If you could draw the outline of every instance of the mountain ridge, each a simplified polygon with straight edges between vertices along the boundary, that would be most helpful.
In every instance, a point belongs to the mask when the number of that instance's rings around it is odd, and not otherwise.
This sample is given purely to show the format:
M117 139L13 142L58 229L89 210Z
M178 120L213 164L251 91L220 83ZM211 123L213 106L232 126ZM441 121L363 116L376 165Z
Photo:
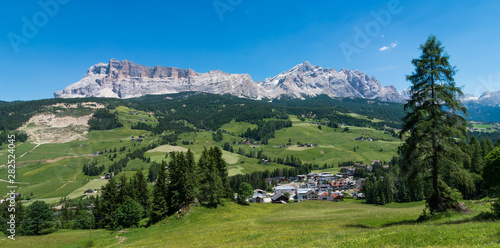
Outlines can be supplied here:
M360 71L343 69L338 70L311 65L308 61L297 65L287 71L261 81L254 81L249 74L232 74L217 70L213 70L203 73L198 73L191 69L158 66L148 67L126 60L111 59L108 63L98 63L90 67L81 80L68 86L63 90L54 93L55 98L109 97L114 98L132 98L146 95L167 94L191 91L219 94L229 94L240 97L259 100L264 99L279 99L283 97L302 98L306 96L316 96L325 94L331 97L355 97L394 102L402 102L406 99L393 85L382 87L381 83L374 77Z

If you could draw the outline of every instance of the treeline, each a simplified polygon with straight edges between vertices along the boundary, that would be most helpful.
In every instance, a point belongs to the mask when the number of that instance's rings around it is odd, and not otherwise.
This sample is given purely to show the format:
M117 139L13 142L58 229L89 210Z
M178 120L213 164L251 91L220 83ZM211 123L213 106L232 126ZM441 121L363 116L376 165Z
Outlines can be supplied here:
M468 131L468 137L470 137L474 136L479 140L489 139L492 142L497 142L500 138L500 131L496 131L496 130L492 132L488 132L476 131L474 132Z
M452 158L458 168L448 167L444 167L443 177L440 179L449 186L443 188L443 193L456 200L463 199L479 199L489 195L493 197L496 196L496 190L487 185L495 185L495 183L488 183L486 178L488 178L495 173L492 169L493 164L498 158L490 154L494 153L496 147L500 155L500 139L494 146L490 138L484 138L479 141L474 135L469 139L469 143L464 149L468 159L461 160L457 158ZM367 177L363 185L362 190L365 194L368 203L381 204L386 204L395 201L400 202L419 201L425 199L427 195L432 194L433 190L428 180L432 180L430 171L408 171L404 170L406 161L393 158L388 168L384 168L376 164L371 172L364 171L356 169L357 174L354 176ZM490 169L488 169L488 163L490 163ZM487 172L491 170L494 172Z
M197 131L198 130L185 124L184 121L175 120L171 120L170 118L163 117L159 117L158 120L158 125L151 129L152 133L155 134L161 134L167 131L173 133L177 136L182 133L191 132Z
M104 165L100 166L97 166L97 161L95 160L88 163L89 164L84 164L82 171L86 175L91 176L95 176L99 175L103 173L105 169L105 167Z
M166 95L150 96L127 100L127 106L132 108L154 113L158 116L162 116L164 124L160 122L156 129L155 133L161 133L168 130L168 123L184 120L190 123L199 129L211 130L215 130L219 128L223 125L233 120L253 123L264 118L278 118L283 117L282 111L274 111L272 104L262 101L249 100L226 95L218 95L203 93L184 92L182 93L165 96Z
M249 183L253 188L257 189L257 188L261 189L266 190L275 186L278 182L273 180L269 186L265 179L267 178L286 177L284 178L294 177L298 175L304 175L310 173L313 168L312 164L305 164L295 168L288 168L276 169L272 171L267 170L263 171L259 171L253 172L249 174L240 174L229 177L229 180L231 188L235 193L238 189L240 184L243 182Z
M89 119L88 123L89 127L89 131L96 130L109 130L123 126L123 124L119 122L117 113L110 113L110 111L106 109L99 109L95 111L93 116Z
M400 124L402 118L405 114L403 107L403 104L397 103L382 102L375 99L349 98L337 98L333 99L325 95L321 95L312 98L307 96L305 100L295 99L288 99L274 100L273 103L285 107L288 113L300 116L304 115L305 117L324 118L332 114L332 112L355 113L366 116L370 119L380 119L387 123L390 123L392 127L397 127L396 124ZM339 124L353 119L347 118L351 116L339 116Z
M367 204L368 203L384 205L394 201L399 202L403 202L420 201L424 199L425 194L430 192L431 189L424 189L424 178L420 176L410 180L407 178L399 176L399 163L396 163L397 159L394 158L388 168L384 168L381 163L375 163L373 166L372 171L367 174L367 170L356 171L366 177L362 187L362 190L365 195Z
M158 143L154 142L156 143L151 143L146 146L136 149L133 151L129 151L124 158L122 158L114 163L108 167L108 172L115 175L122 171L128 164L131 160L138 159L142 159L144 162L149 163L151 162L151 159L144 156L145 152L146 152L155 148L163 144L161 143L162 142Z
M253 140L260 141L264 145L268 144L268 140L275 137L275 131L292 126L292 121L288 120L281 120L261 121L261 120L256 123L258 127L254 129L248 128L245 132L241 134L241 138L242 137Z
M215 207L225 199L233 199L233 193L230 189L226 162L222 157L222 151L217 147L213 147L208 150L205 149L197 163L195 163L194 156L190 150L186 153L171 153L171 161L168 166L168 179L164 163L160 168L156 182L152 194L152 206L150 216L150 223L155 223L166 217L186 208L196 199L206 206Z
M27 141L28 137L28 136L25 132L19 131L11 131L9 132L0 132L0 146L4 143L8 143L9 139L9 135L15 135L15 142L23 142Z
M131 126L131 129L144 130L148 131L152 131L153 127L152 126L147 124L143 122L140 122L136 123L137 124Z

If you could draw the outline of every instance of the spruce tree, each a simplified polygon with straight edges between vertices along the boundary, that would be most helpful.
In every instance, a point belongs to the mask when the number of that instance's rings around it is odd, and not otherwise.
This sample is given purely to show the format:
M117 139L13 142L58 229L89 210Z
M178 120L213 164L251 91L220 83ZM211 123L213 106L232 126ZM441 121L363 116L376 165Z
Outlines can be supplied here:
M117 221L121 226L126 227L136 226L141 219L143 215L143 208L139 203L135 201L131 198L127 196L123 203L118 210Z
M494 148L494 147L490 139L488 138L483 138L481 141L482 154L483 158L487 156Z
M97 196L95 199L94 204L94 208L93 206L92 212L94 216L95 220L95 228L101 228L102 226L103 213L102 212L102 201L100 196Z
M117 226L116 217L117 211L119 207L121 202L119 194L115 180L112 177L105 186L102 193L102 205L100 210L100 214L102 218L102 227L109 229L113 229Z
M184 206L188 205L193 199L194 195L194 191L191 176L192 173L188 171L192 166L188 165L188 161L185 156L182 152L180 153L172 153L171 157L172 159L169 165L169 169L170 181L168 185L169 212L170 215L175 212ZM187 152L191 153L190 151Z
M133 186L129 181L128 183L127 179L125 175L122 175L120 178L120 183L118 194L119 192L119 197L118 199L120 204L127 198L125 197L129 197L133 198L134 197L133 190Z
M150 218L150 223L157 223L162 219L167 216L168 207L167 204L167 183L166 166L163 160L158 174L158 178L155 183L153 191Z
M45 202L41 201L36 201L26 208L25 220L23 226L23 233L26 235L39 235L50 232L54 225L54 215L52 211L49 206Z
M419 47L422 52L420 58L411 60L416 70L406 79L412 83L410 91L411 96L404 108L408 113L403 119L403 127L399 137L407 140L399 147L399 152L406 161L403 171L404 174L413 177L422 172L430 171L432 175L432 183L433 193L427 200L427 204L430 210L439 212L444 211L448 208L453 207L454 202L449 201L450 197L444 196L442 192L453 192L442 179L443 169L463 166L454 162L455 157L467 157L464 140L467 135L466 128L466 120L460 113L466 114L466 109L457 98L463 94L460 88L455 85L454 77L456 70L449 62L449 55L445 52L441 42L437 40L435 36L431 35L424 44Z
M149 191L147 187L147 182L145 177L140 169L139 168L134 176L134 184L135 198L134 198L144 209L146 213L150 207L150 202Z
M222 198L226 198L228 199L232 197L233 193L230 187L228 177L227 164L225 160L223 159L222 155L222 151L219 147L215 146L217 147L212 147L209 152L210 155L213 159L220 178L222 185L222 189L221 196Z
M202 154L198 162L199 170L202 176L202 179L200 183L200 198L202 202L206 202L207 206L214 207L221 203L221 199L223 194L223 186L215 160L210 154L210 152L205 149Z
M484 164L483 159L484 157L482 148L479 142L475 136L472 136L469 143L469 154L470 158L471 158L469 171L473 172L474 173L481 173Z

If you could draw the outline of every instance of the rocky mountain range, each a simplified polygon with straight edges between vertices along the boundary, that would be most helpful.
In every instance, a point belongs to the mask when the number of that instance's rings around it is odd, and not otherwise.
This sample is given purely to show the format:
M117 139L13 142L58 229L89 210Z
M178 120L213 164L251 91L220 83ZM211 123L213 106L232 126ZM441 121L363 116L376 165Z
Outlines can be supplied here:
M324 68L320 66L313 66L308 61L298 65L274 77L268 78L261 82L256 82L247 74L231 74L217 70L204 73L198 73L193 70L159 66L149 67L137 64L131 61L110 59L109 63L99 63L90 67L84 76L80 81L70 85L63 90L53 93L56 98L106 97L115 98L131 98L151 94L165 94L189 91L202 92L217 94L230 94L235 96L256 99L278 99L284 97L303 98L307 96L313 97L318 95L325 94L331 97L356 97L372 99L376 98L383 101L400 102L404 101L406 94L399 93L395 87L391 86L382 87L380 82L360 71L342 69L338 71L334 69Z
M495 92L487 91L482 94L478 97L467 95L466 94L464 98L462 101L466 103L473 104L477 104L483 106L487 106L500 107L500 91Z

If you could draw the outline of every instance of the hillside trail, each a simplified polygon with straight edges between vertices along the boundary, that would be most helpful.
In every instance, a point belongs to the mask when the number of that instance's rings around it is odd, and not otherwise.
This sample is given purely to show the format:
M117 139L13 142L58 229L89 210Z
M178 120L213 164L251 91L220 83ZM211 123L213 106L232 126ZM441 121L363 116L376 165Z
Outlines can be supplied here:
M30 152L31 152L41 145L42 144L36 144L36 146L30 150L26 152L17 158L18 159L23 157ZM1 165L0 166L1 169L3 167L7 165L5 164Z
M72 179L68 181L64 184L58 189L56 190L59 190L63 188L70 182L72 182L76 180L76 177L83 171L80 171L80 172L76 174L73 178L74 179Z
M24 157L25 155L31 152L40 146L42 144L36 144L36 146L30 150L26 152L19 157L20 158Z

